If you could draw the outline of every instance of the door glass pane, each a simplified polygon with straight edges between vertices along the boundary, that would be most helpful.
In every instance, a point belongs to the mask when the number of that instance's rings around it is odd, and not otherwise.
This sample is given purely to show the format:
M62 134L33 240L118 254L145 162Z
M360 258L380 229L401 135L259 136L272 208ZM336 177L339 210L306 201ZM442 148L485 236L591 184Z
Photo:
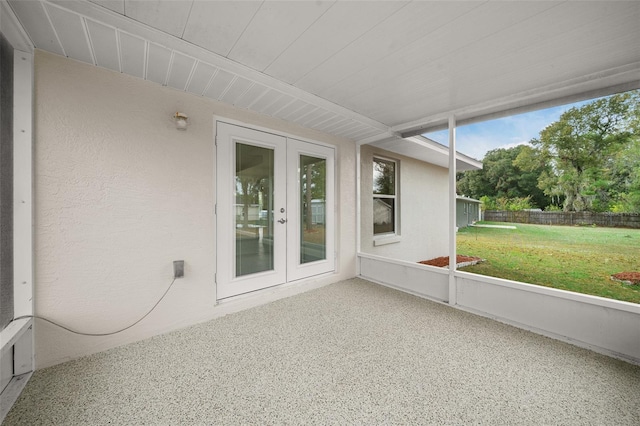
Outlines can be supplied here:
M274 269L273 232L274 156L274 150L240 143L236 143L235 202L235 218L234 222L235 232L236 267L235 273L236 277Z
M325 228L326 206L326 159L300 155L300 213L300 233L301 237L300 246L300 264L326 259L326 233Z

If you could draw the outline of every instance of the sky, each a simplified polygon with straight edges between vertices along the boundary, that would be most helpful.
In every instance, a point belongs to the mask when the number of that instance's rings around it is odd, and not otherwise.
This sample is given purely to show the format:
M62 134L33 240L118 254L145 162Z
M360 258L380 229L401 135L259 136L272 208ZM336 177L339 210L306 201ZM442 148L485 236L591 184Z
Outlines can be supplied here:
M509 148L528 143L531 139L539 137L540 131L550 124L558 120L561 114L573 107L579 107L594 100L584 101L502 118L458 127L456 131L456 151L481 161L489 150L499 148ZM427 137L448 147L448 130L424 134Z

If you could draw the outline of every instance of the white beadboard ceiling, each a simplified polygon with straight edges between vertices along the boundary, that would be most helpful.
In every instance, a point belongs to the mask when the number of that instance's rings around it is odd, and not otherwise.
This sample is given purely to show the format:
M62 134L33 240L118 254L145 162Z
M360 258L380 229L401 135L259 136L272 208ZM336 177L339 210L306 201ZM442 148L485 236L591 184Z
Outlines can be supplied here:
M395 139L444 125L451 114L463 122L503 113L640 87L640 1L632 1L292 1L118 0L0 0L8 4L36 48L124 73L339 136L367 142Z

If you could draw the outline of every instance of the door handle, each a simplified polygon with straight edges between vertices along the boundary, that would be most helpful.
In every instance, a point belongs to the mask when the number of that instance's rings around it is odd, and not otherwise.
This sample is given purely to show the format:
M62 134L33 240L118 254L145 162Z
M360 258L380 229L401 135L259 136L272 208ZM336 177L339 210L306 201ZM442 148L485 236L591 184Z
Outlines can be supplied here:
M286 219L282 218L277 221L282 224L283 224L288 220Z

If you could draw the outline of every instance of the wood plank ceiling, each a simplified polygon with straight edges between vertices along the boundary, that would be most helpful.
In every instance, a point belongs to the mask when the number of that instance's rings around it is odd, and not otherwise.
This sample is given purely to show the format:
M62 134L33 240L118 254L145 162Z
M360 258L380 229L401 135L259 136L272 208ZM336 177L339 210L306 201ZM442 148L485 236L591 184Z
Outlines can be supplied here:
M7 0L12 11L22 23L34 47L258 112L342 137L370 141L443 124L451 113L464 120L517 107L640 86L640 1L530 1L508 2L478 1L277 1L57 0L53 1Z

